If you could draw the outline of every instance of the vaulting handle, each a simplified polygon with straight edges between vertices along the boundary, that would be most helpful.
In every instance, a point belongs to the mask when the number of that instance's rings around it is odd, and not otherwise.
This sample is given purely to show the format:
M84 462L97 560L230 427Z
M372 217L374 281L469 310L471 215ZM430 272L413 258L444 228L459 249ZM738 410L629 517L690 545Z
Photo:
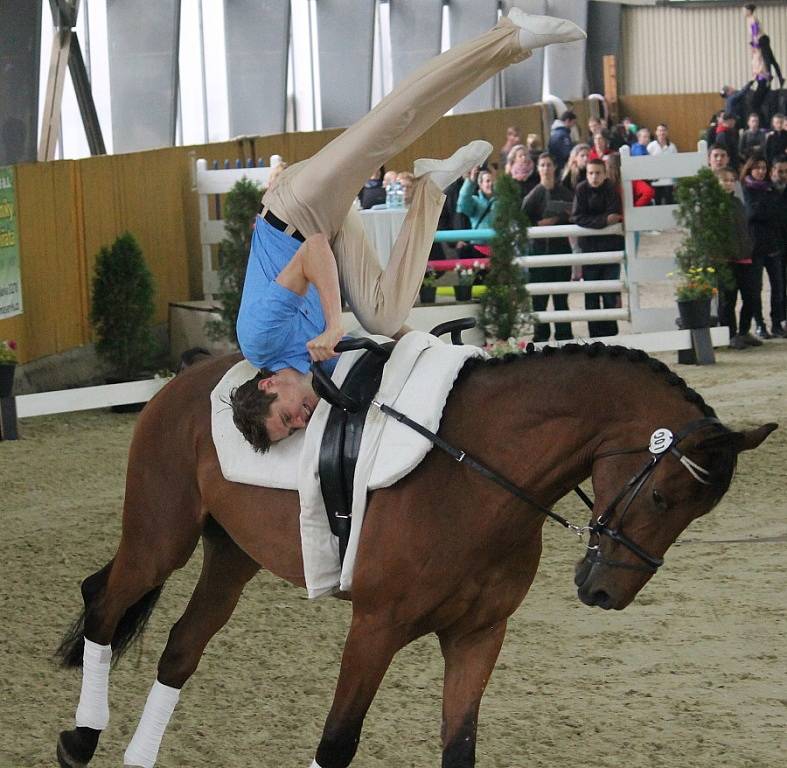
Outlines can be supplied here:
M311 365L313 377L313 388L318 395L333 405L351 413L357 413L361 407L357 401L344 393L335 385L330 376L317 362ZM380 345L371 338L360 337L341 340L334 348L335 352L340 353L364 349L378 356L386 358L390 357L390 351Z
M452 344L457 345L463 345L462 335L462 331L471 329L476 326L476 320L472 317L467 317L448 321L435 326L430 332L430 334L438 337L450 331Z

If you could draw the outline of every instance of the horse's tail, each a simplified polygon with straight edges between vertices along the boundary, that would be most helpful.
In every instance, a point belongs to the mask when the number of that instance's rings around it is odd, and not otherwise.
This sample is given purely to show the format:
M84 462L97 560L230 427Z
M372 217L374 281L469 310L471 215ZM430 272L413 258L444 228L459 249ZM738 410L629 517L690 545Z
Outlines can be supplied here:
M99 597L104 590L113 561L111 561L99 571L83 581L81 589L85 606L80 614L66 632L55 653L64 667L82 667L84 640L84 626L86 613L91 603ZM143 632L162 591L163 586L158 586L147 593L139 600L128 608L118 623L111 642L114 663Z

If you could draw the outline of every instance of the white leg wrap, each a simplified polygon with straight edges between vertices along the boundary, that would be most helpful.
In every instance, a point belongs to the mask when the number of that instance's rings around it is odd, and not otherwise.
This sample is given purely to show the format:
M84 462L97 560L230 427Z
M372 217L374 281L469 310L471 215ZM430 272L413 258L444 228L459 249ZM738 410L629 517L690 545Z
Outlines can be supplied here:
M160 745L165 731L180 695L180 689L173 688L162 684L157 680L152 687L146 702L143 713L135 733L124 755L123 766L139 766L143 768L153 768L155 764Z
M321 768L318 763L314 760L310 767L311 768Z
M84 642L82 683L79 703L76 713L76 727L87 727L98 730L103 730L107 727L109 720L108 687L111 657L111 645L99 645L85 638Z

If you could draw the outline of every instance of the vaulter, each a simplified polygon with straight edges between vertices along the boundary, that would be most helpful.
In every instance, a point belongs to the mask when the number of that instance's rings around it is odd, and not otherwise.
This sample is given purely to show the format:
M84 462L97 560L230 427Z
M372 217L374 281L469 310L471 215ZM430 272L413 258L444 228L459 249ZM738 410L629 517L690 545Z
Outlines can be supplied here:
M376 253L364 233L360 216L352 207L354 197L373 172L411 144L464 97L504 68L529 57L534 48L582 39L587 35L571 21L551 17L529 15L514 7L491 31L449 50L419 68L376 105L372 111L313 156L286 169L263 197L263 210L256 222L237 326L237 336L242 353L260 372L231 393L234 424L260 453L307 424L319 400L312 387L310 366L313 361L326 361L329 371L336 365L334 346L342 338L341 295L367 331L398 338L418 293L444 199L442 189L488 157L493 147L486 141L472 141L445 160L417 159L412 201L386 267L381 269Z

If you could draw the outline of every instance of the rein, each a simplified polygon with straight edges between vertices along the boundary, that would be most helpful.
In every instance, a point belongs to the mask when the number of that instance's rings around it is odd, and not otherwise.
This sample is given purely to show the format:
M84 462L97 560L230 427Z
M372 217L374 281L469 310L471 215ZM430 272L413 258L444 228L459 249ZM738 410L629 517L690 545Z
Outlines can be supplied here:
M687 457L677 446L690 434L709 426L724 427L718 419L709 417L690 422L676 435L666 428L657 429L652 435L649 445L645 447L608 451L594 457L594 461L613 456L646 452L651 454L645 465L629 480L596 520L587 526L578 526L541 504L509 480L470 456L464 451L453 446L420 424L412 420L404 414L377 400L372 400L372 404L382 412L417 432L458 462L464 464L527 503L568 530L573 531L581 540L585 532L600 539L602 535L623 546L644 562L644 566L603 559L599 543L587 546L592 562L630 570L641 570L654 574L665 561L648 553L635 542L621 532L623 521L630 506L660 462L669 454L675 456L696 481L710 486L710 472ZM610 528L609 523L617 508L625 500L618 528ZM592 499L580 488L576 487L574 491L592 512L594 505Z

